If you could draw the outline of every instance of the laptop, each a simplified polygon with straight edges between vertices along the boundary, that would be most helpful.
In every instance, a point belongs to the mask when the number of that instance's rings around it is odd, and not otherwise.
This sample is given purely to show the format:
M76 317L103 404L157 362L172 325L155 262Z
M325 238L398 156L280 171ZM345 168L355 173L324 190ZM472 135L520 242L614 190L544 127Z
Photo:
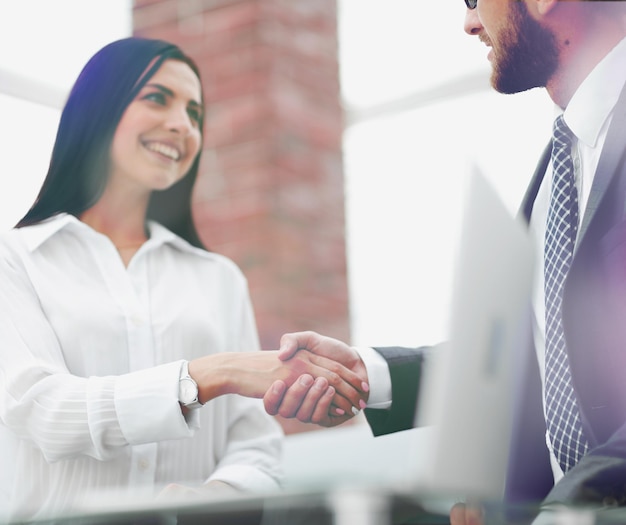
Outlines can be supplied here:
M416 426L425 428L428 453L424 454L417 446L411 446L407 462L407 483L411 489L492 500L501 498L504 486L511 438L514 385L529 345L531 334L531 296L535 255L526 224L509 212L492 186L478 170L474 169L471 175L464 212L453 283L448 342L432 352L426 362L415 419Z

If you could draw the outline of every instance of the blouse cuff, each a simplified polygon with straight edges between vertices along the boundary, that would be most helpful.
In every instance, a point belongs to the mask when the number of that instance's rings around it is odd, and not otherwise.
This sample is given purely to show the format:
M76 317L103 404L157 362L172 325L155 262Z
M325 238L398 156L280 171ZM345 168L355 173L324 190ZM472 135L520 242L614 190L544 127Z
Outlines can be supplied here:
M246 465L226 465L219 468L208 478L207 482L215 480L222 481L231 485L239 490L246 492L261 493L265 493L276 490L280 488L279 484L276 479L255 467Z
M359 354L366 368L370 390L369 398L367 404L367 408L380 409L390 409L392 400L392 392L391 379L388 365L385 359L377 352L373 348L365 347L354 347Z
M179 402L178 395L179 379L182 361L170 363L126 374L119 377L115 386L115 406L121 430L127 441L132 445L157 441L189 437L193 436L193 430L183 416Z

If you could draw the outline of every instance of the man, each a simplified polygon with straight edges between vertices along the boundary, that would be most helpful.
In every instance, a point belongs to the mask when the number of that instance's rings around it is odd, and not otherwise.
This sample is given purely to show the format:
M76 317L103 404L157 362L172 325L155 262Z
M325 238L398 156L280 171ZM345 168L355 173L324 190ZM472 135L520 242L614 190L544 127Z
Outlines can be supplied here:
M544 259L543 268L539 268L533 302L533 350L528 354L537 364L517 397L514 434L506 491L508 502L581 503L618 506L626 503L626 242L626 2L605 2L590 0L465 0L467 7L465 30L489 46L493 88L505 94L544 86L562 115L555 123L555 136L539 163L520 210L528 221L530 233ZM376 435L409 428L413 419L417 376L424 353L418 349L355 349L336 340L308 332L283 336L281 351L286 360L300 347L338 360L366 379L370 387L366 416ZM277 381L263 399L268 412L328 426L340 423L350 416L331 410L332 390L320 381L312 389L310 376L287 387ZM452 515L452 522L471 517L458 507Z

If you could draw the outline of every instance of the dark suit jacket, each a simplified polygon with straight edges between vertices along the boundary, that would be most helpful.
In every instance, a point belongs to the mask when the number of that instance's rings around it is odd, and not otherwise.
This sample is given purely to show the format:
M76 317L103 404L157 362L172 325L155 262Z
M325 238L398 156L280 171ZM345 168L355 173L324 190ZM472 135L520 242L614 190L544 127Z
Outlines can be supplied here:
M545 421L543 416L540 381L534 347L528 350L525 381L519 381L523 391L517 393L514 411L514 428L506 492L507 500L516 503L539 500L626 505L626 163L626 86L619 99L601 156L579 232L579 240L571 267L564 286L563 321L573 382L585 431L590 443L590 452L554 486L545 439ZM423 355L421 349L379 348L379 352L387 361L391 371L393 403L389 411L366 410L366 416L376 435L412 427L419 373ZM542 156L523 202L521 213L529 220L536 196L550 158L550 146Z

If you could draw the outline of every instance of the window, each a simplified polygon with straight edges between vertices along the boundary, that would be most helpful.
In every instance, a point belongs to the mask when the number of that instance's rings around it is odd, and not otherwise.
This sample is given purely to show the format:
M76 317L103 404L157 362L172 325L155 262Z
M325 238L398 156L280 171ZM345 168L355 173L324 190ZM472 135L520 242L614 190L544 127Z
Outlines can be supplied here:
M36 196L46 171L64 98L85 62L95 51L108 42L131 34L131 0L22 0L18 2L4 2L0 8L0 46L4 51L0 56L0 113L3 125L0 129L0 152L3 162L0 180L0 231L8 230L26 212Z
M405 344L411 346L438 342L446 337L452 273L466 180L472 165L477 165L492 182L514 214L517 209L540 154L550 137L553 104L543 89L509 96L496 93L489 85L490 68L485 45L462 31L465 8L462 2L426 2L410 0L340 0L340 57L343 93L349 125L344 136L350 301L353 343L367 345Z

